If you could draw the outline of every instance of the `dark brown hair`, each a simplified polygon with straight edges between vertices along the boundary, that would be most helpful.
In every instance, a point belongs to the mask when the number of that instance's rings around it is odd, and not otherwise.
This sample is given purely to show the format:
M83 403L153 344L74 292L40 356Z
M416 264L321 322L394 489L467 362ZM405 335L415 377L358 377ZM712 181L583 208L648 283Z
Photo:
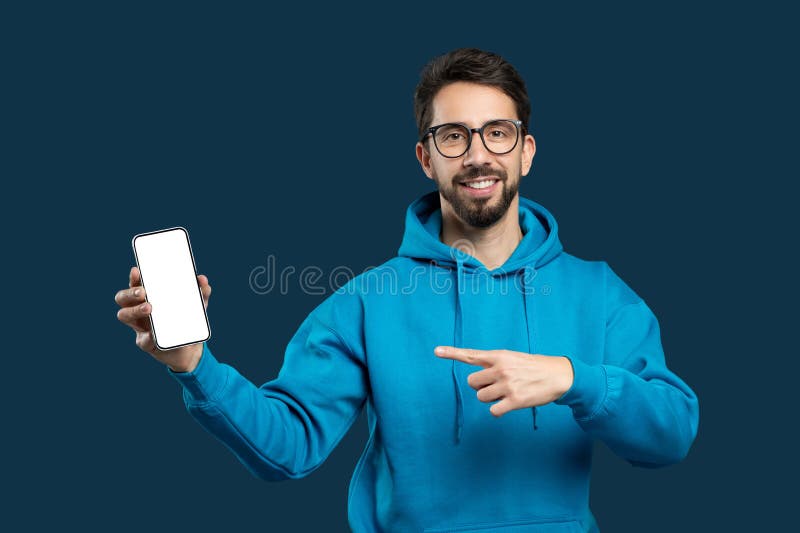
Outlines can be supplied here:
M432 114L432 101L439 90L451 83L459 81L471 82L499 88L515 102L518 118L523 122L523 135L529 130L530 102L524 81L513 66L497 54L474 48L460 48L434 58L422 70L414 95L414 111L420 139L430 125Z

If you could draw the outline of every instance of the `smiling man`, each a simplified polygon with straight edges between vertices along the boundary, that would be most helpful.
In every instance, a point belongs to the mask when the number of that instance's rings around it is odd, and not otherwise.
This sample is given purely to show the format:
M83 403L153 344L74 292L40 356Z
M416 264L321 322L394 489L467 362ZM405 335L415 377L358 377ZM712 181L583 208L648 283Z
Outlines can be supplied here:
M471 82L453 82L438 90L432 102L423 100L427 87L418 89L418 115L429 114L435 109L432 117L419 117L423 124L431 122L438 124L424 130L416 149L418 158L426 174L435 181L444 204L443 212L448 230L454 226L462 235L480 237L484 234L509 229L514 236L521 237L515 216L507 216L510 208L513 214L518 205L517 198L520 177L529 172L535 149L534 137L524 134L524 121L514 118L519 114L512 99L499 88ZM431 157L431 146L435 146L441 157ZM480 135L480 142L472 144L473 136ZM500 221L501 226L489 230Z
M213 355L207 342L162 353L154 348L147 316L150 312L137 268L131 268L129 288L117 292L118 318L136 330L138 346L168 366L168 373L181 384L186 408L200 424L222 441L254 475L271 482L307 476L322 464L366 406L370 436L349 484L348 523L355 532L395 531L568 532L600 530L588 504L593 441L600 440L631 465L654 468L679 462L687 455L698 429L698 400L692 389L666 366L657 319L647 304L602 261L584 261L563 251L555 217L541 205L518 194L519 181L530 172L536 146L528 126L530 106L524 82L512 66L496 54L474 49L458 49L434 59L423 71L414 97L419 136L415 152L424 173L435 182L437 189L415 200L407 209L404 236L396 258L354 278L324 300L305 319L288 344L279 376L259 387ZM211 289L207 277L197 276L207 305ZM398 283L382 284L387 275Z

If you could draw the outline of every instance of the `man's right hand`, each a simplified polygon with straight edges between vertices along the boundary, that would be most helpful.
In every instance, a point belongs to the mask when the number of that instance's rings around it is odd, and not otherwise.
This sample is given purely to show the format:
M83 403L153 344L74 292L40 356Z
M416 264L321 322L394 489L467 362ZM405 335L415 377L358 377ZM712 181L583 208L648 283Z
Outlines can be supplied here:
M129 326L136 332L136 345L159 361L167 365L175 372L189 372L195 369L202 355L203 343L197 343L169 350L159 350L154 343L149 316L151 307L145 298L145 290L141 282L141 276L137 266L131 268L129 279L129 288L118 291L115 297L115 301L120 307L116 317L121 321ZM202 294L204 307L207 308L211 290L207 277L203 275L197 275Z

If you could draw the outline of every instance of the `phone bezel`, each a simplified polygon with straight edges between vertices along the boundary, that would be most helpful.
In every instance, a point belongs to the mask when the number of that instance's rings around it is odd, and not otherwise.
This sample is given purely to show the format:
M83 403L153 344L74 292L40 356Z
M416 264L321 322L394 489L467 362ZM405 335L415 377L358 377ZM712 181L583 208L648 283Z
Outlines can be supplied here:
M144 275L140 266L136 246L136 242L138 238L178 230L183 231L188 246L194 273L194 277L201 300L201 305L203 305L203 315L205 319L208 333L206 338L169 347L164 347L158 344L156 329L151 314L148 316L151 326L154 344L159 350L166 351L190 345L208 341L211 336L210 324L208 318L206 306L202 303L203 301L202 291L197 280L197 270L188 230L182 225L158 230L141 233L134 236L131 241L137 267L139 268L141 285L145 288L146 299L149 303L144 279Z

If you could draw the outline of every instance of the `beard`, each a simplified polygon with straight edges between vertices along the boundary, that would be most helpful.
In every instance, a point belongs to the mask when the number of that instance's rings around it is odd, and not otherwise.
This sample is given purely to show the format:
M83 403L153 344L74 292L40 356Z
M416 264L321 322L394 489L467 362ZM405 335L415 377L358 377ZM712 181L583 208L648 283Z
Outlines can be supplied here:
M485 228L493 225L505 215L518 191L519 179L509 182L507 173L501 169L491 169L484 167L472 167L466 171L455 175L452 179L452 185L448 187L436 180L440 193L451 205L457 216L467 224L474 227ZM500 199L496 204L492 204L494 198L473 198L465 191L460 190L462 180L476 178L482 176L495 176L499 178L500 192Z

